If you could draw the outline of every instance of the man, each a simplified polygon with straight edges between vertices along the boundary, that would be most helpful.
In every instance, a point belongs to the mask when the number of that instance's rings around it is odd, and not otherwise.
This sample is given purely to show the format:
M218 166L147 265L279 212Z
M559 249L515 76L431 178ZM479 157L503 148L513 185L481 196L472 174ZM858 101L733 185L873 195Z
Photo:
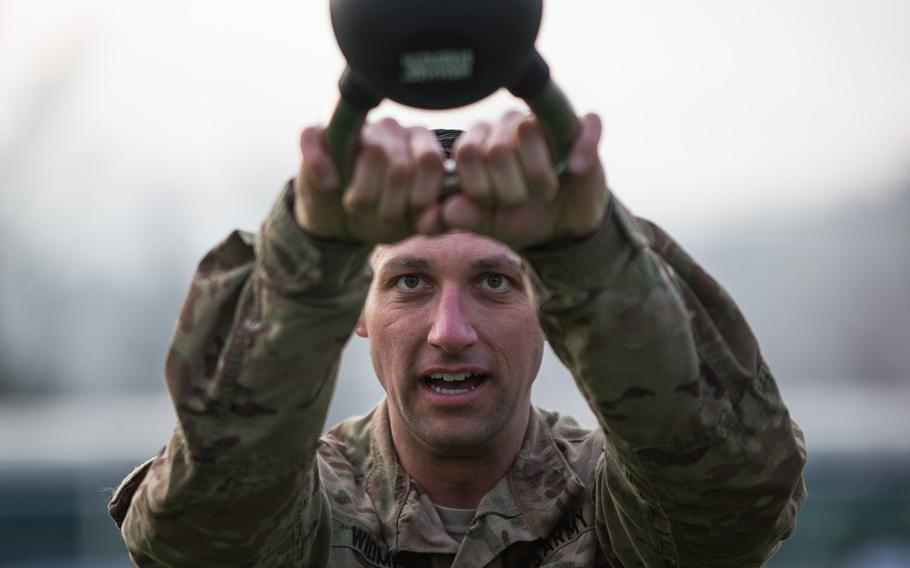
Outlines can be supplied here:
M586 115L563 176L553 174L545 136L536 121L511 112L494 124L480 124L462 135L453 150L462 192L440 201L444 153L433 133L384 120L365 128L351 184L343 189L318 127L303 131L301 172L276 205L257 238L237 232L202 260L189 292L167 360L166 379L180 420L167 448L124 480L110 507L139 566L698 566L759 567L792 531L804 494L801 474L806 452L746 323L725 293L661 229L632 217L609 192L597 153L600 119ZM387 396L368 416L345 421L320 438L342 349L352 330L369 339L374 368ZM583 431L572 420L531 407L530 391L542 357L544 334L573 375L601 425L595 432Z

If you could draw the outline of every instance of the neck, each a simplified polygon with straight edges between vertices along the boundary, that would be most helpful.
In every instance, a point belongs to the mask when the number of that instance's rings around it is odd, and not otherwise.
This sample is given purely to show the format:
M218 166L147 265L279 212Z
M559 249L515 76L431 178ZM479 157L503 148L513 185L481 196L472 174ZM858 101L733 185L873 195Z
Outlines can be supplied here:
M404 433L396 435L397 428L393 424L391 429L393 442L402 466L421 487L435 504L447 507L470 509L477 508L481 500L499 481L506 473L520 450L530 419L530 411L522 416L522 420L482 447L472 448L469 453L454 454L434 450ZM395 417L390 415L390 422L395 423Z

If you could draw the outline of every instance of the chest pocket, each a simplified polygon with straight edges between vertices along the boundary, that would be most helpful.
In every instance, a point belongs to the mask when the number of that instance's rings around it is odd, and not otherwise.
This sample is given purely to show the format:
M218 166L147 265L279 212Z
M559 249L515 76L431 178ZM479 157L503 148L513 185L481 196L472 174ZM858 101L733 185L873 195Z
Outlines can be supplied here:
M535 544L531 565L543 568L552 568L566 566L594 566L598 555L598 546L595 527L593 503L586 502L582 507L569 515L558 524L546 539L542 539Z
M329 566L334 567L351 566L351 561L356 558L357 565L379 568L410 568L411 564L396 558L389 550L385 542L378 538L363 526L340 519L336 517L333 521L331 552Z
M585 566L596 566L602 556L598 542L597 532L595 528L594 507L589 501L563 517L545 538L533 541L515 542L503 551L497 559L500 563L493 565L505 568L516 566L532 568L547 568Z
M596 536L593 530L588 530L581 534L578 538L566 543L561 547L556 550L550 552L542 561L542 563L535 565L541 568L560 568L582 566L594 566L597 561L598 553L598 548L596 540Z

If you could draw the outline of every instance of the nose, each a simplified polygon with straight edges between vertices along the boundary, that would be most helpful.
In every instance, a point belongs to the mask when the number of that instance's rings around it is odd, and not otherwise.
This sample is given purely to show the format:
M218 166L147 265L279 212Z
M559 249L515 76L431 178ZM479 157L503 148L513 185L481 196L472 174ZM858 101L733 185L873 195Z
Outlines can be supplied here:
M457 353L477 343L477 334L470 320L470 315L465 307L460 291L454 286L443 287L438 296L434 308L432 325L429 332L428 341L431 345L447 353Z

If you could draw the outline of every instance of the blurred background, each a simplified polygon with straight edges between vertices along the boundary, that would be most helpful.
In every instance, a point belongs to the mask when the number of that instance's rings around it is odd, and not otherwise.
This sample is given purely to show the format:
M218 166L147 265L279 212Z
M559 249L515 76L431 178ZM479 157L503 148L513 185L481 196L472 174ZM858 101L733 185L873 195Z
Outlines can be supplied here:
M125 567L130 564L104 506L113 489L133 465L155 454L168 438L174 419L160 371L172 325L195 265L207 250L236 227L255 230L298 163L298 131L307 124L327 121L337 97L336 82L344 65L331 32L327 1L237 3L202 0L143 2L132 0L0 0L0 565L4 568ZM538 46L579 112L598 111L606 122L602 154L614 190L635 212L658 222L727 287L749 318L809 447L808 498L796 532L769 565L776 567L892 568L910 566L910 205L910 3L900 0L802 0L798 2L726 0L607 2L561 0L548 2ZM362 341L353 339L344 360L329 422L368 410L381 396ZM432 127L463 127L521 105L505 93L464 109L431 114L384 103L374 114ZM595 421L559 363L549 354L535 389L536 404L570 413L591 427Z

